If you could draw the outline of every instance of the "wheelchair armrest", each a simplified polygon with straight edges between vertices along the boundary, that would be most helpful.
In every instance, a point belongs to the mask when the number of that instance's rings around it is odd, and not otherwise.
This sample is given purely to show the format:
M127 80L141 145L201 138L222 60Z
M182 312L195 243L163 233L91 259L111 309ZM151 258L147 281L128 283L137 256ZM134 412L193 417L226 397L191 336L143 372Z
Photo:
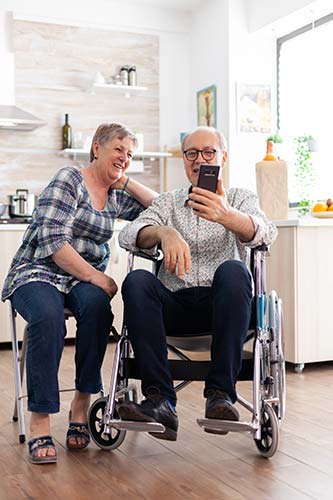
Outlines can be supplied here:
M162 250L158 249L156 253L154 254L149 254L144 251L145 250L139 250L134 252L130 252L129 250L129 255L131 255L134 257L139 257L144 259L149 260L153 262L158 262L162 260L164 258Z
M268 252L269 250L269 249L268 245L264 244L262 244L260 245L255 247L251 249L254 253L255 251Z

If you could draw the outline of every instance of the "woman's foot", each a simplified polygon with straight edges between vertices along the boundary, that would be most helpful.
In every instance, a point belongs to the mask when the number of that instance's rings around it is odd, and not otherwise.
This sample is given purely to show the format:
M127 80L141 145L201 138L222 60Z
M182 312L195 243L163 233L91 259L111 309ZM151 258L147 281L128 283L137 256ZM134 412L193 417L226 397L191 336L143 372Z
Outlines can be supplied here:
M49 437L50 435L50 418L48 414L32 412L30 422L30 441L40 438ZM48 461L47 458L52 458L56 459L57 454L54 446L41 446L35 448L33 454L36 459L40 459L38 463L43 463L43 458L46 458L45 463Z
M85 448L89 444L90 438L89 433L87 427L87 415L90 404L90 394L84 393L80 393L79 391L75 391L75 395L73 400L71 404L71 409L69 415L69 429L67 435L67 447L70 449L80 449Z

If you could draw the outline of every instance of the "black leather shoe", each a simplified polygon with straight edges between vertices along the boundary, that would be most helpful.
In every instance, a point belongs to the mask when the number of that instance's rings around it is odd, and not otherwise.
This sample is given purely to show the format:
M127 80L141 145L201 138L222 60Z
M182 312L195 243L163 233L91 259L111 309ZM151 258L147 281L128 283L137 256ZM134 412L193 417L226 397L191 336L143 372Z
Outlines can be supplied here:
M212 419L219 419L224 420L239 421L239 414L238 410L234 407L230 397L226 392L216 389L209 389L205 392L207 393L207 397L205 414L205 418Z
M170 404L169 401L159 394L155 394L150 396L149 396L140 404L132 402L126 402L120 403L117 409L118 413L122 420L148 422L157 422L163 424L166 430L162 433L158 433L150 432L150 434L157 438L173 441L176 441L177 437L178 423L178 418L177 413Z

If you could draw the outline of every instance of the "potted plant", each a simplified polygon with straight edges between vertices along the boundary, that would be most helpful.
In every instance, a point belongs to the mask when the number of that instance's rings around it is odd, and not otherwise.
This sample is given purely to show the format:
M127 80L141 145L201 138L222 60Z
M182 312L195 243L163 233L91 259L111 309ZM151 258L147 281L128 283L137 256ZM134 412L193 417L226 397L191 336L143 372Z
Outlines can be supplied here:
M274 134L269 136L266 140L266 142L271 141L276 144L281 144L283 141L281 137L278 132Z
M280 160L282 157L281 152L281 145L283 142L282 138L277 131L276 133L271 135L266 139L266 143L270 142L273 143L272 148L271 148L276 157Z
M309 146L309 141L312 136L304 135L295 137L294 141L295 151L295 173L294 173L299 196L298 209L299 215L302 216L309 212L310 209L313 202L313 186L316 177L315 172L311 158L311 154Z

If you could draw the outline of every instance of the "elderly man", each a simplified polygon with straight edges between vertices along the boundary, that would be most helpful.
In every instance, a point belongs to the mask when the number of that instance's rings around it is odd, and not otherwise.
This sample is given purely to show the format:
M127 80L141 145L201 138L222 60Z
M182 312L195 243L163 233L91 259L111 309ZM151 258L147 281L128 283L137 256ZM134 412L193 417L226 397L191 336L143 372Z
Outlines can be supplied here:
M223 169L227 159L226 140L216 129L209 127L200 127L185 135L182 144L184 168L191 187L164 193L155 199L152 206L146 210L133 222L126 226L120 234L120 245L130 250L163 248L164 260L157 277L145 270L135 270L126 277L122 289L125 319L129 335L139 367L142 381L142 391L145 397L142 403L126 402L119 405L119 413L122 419L129 420L161 422L165 427L165 432L152 434L160 439L177 440L178 420L176 409L176 395L168 365L166 336L212 331L211 361L212 366L205 382L204 395L206 399L205 418L239 420L239 414L234 405L237 399L236 382L241 368L242 348L250 322L252 295L252 280L248 269L250 248L264 243L271 244L277 235L276 227L269 222L258 206L257 197L249 190L237 188L225 189L219 179L216 193L197 187L200 164L218 164Z

